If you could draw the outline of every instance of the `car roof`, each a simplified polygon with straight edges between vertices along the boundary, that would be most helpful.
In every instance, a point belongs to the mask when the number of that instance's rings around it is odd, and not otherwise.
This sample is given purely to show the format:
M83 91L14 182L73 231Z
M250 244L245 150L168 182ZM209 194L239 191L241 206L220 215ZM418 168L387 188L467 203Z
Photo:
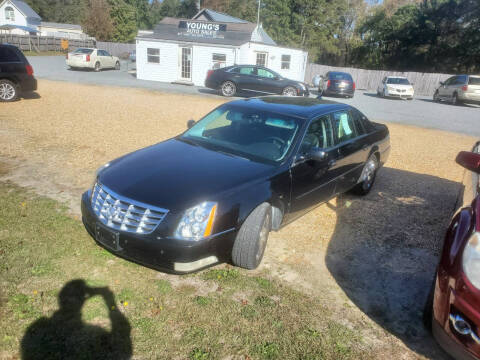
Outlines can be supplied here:
M284 115L306 119L310 119L332 111L345 109L350 107L349 105L333 101L313 98L284 96L266 96L264 97L250 98L237 100L229 102L228 104L244 107L252 108L260 110L273 112Z
M332 74L343 74L351 76L351 74L346 72L336 71L330 71L327 73Z

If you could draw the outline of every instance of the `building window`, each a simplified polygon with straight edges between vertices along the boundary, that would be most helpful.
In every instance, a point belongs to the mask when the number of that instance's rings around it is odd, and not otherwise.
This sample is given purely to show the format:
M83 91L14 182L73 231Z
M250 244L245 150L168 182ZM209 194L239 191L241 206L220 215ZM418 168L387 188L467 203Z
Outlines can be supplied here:
M226 66L226 54L221 54L215 53L213 54L212 55L212 61L213 65L212 67L213 69L217 69L222 68Z
M152 48L147 48L147 59L148 63L155 63L159 64L160 62L160 49Z
M290 69L290 65L291 57L290 55L282 55L281 58L281 69Z
M256 65L259 66L267 66L267 61L268 53L261 52L257 52L256 55Z
M5 19L8 20L15 21L15 16L14 9L11 7L9 6L5 8Z

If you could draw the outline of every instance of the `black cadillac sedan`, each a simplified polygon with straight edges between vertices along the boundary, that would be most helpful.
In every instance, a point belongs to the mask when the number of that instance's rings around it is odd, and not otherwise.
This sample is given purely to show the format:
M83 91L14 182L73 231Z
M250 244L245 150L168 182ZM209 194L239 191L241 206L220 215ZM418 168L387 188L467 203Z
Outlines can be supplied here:
M242 91L247 91L262 95L267 94L276 94L288 96L309 96L309 92L307 86L301 82L288 79L283 77L272 70L261 66L247 65L237 65L213 70L208 70L205 82L205 87L220 91L223 96L230 97Z
M339 194L351 190L358 194L367 194L373 185L377 171L387 159L390 151L388 128L384 125L371 122L358 110L345 104L309 98L283 97L274 96L233 101L218 107L197 122L190 120L187 131L176 137L126 155L108 163L98 170L94 185L82 196L82 219L87 230L97 242L117 255L154 268L177 273L191 272L221 262L230 262L243 268L254 269L261 263L269 232L280 228L313 208Z

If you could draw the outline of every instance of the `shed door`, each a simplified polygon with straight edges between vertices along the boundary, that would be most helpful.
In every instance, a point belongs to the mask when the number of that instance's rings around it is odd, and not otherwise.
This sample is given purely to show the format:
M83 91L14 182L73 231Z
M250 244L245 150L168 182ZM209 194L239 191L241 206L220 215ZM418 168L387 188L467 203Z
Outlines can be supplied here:
M182 80L191 81L192 77L192 48L190 47L181 47L180 50L180 61L179 65L180 79Z

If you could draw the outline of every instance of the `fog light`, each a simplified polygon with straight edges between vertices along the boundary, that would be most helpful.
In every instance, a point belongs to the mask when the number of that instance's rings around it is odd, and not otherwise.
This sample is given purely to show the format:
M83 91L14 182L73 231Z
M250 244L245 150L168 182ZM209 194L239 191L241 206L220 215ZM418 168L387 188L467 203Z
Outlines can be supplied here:
M461 316L457 315L450 314L450 319L453 325L453 326L457 332L463 335L470 335L471 333L471 328L470 326Z
M185 263L181 263L175 262L174 265L174 270L180 272L187 272L196 270L218 262L218 258L215 256L209 256L209 257L198 260L193 262Z

